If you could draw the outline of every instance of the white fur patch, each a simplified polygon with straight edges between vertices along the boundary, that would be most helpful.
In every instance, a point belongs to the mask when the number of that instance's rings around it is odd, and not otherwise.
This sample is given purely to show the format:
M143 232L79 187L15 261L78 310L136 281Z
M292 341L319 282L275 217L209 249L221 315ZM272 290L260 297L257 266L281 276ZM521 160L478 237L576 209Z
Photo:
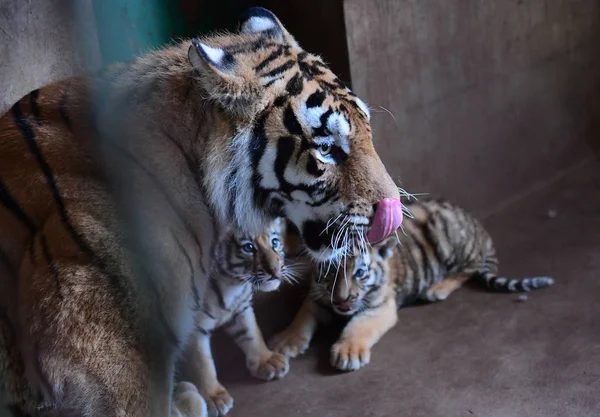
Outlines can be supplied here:
M290 194L293 199L297 201L308 202L313 202L313 200L306 192L299 190L295 190L290 193Z
M342 114L338 113L334 113L330 115L327 121L327 128L335 135L348 136L350 132L350 126L347 120Z
M367 105L360 99L357 97L355 97L356 102L359 107L366 115L369 120L370 120L370 112Z
M327 119L327 127L330 132L337 138L336 143L344 152L349 153L348 136L350 132L350 127L349 123L343 115L339 113L334 113Z
M256 17L252 17L244 23L242 30L245 32L253 33L262 32L276 28L275 22L268 18L264 17L254 16Z
M264 282L260 283L258 289L263 292L268 292L273 291L279 288L281 281L278 279L274 279Z
M301 110L301 116L304 120L305 124L309 125L311 127L316 128L321 126L321 122L320 117L327 111L321 107L317 107L307 108L305 104L303 104Z
M203 50L211 61L216 65L220 65L225 55L225 53L222 49L209 46L204 44L200 44Z
M279 188L279 182L275 175L274 169L274 165L276 158L277 154L277 150L275 146L268 143L266 148L259 163L258 170L262 177L260 184L261 187L269 189L275 189Z

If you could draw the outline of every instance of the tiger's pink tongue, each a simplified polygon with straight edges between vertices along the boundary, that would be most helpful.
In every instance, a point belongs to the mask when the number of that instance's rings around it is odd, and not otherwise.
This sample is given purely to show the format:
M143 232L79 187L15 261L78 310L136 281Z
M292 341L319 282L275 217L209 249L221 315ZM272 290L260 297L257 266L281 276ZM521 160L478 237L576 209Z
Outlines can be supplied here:
M378 205L374 216L371 228L367 234L367 238L370 243L376 243L384 239L394 233L401 224L403 219L401 202L395 198L385 198Z

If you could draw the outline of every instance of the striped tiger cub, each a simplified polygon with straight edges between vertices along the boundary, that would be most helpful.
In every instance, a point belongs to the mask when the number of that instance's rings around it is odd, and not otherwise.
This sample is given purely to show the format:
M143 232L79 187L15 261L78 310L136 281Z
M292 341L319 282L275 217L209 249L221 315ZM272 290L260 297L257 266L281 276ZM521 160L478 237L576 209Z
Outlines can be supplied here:
M498 262L493 241L480 222L460 208L445 201L414 202L404 207L413 214L403 223L404 235L399 235L400 243L395 235L347 259L337 268L323 263L314 268L309 294L289 327L270 341L272 349L289 357L295 357L307 348L319 322L328 319L330 311L349 320L339 339L332 347L330 360L333 367L346 371L356 370L369 363L372 346L397 322L397 309L419 300L430 302L444 300L468 280L473 277L493 291L519 292L547 287L553 284L552 278L542 277L510 279L497 276Z
M258 291L275 291L283 281L294 279L294 273L284 261L285 222L277 218L266 231L254 237L237 231L229 230L223 233L216 245L212 268L204 298L196 315L196 332L186 349L183 365L181 369L185 379L194 383L207 402L209 416L226 415L233 406L233 398L218 380L210 345L211 335L214 330L221 328L232 337L245 354L248 368L253 376L267 381L283 377L288 371L288 360L286 356L270 351L266 346L256 320L252 305L253 292Z

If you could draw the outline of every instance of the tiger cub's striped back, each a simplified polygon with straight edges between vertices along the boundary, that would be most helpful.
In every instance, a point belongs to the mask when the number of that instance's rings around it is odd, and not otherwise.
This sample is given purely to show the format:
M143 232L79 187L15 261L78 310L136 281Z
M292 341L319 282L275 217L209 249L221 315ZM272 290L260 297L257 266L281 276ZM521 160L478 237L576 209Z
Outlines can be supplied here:
M391 244L395 252L389 261L390 267L402 273L391 274L397 282L401 304L406 304L417 298L433 301L444 299L469 278L476 278L489 289L494 291L517 292L546 287L552 284L553 280L547 277L539 277L516 279L510 279L497 276L498 268L498 261L494 244L488 232L478 220L463 209L446 201L433 200L422 202L415 202L407 206L413 218L407 219L404 228L404 235L400 235L400 246L393 241L384 243L384 247ZM443 282L450 277L447 286Z

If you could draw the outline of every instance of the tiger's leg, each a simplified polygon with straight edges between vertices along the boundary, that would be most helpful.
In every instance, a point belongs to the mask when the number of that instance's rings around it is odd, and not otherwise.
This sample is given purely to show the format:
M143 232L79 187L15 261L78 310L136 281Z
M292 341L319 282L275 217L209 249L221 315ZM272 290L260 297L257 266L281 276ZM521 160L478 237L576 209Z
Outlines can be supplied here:
M186 350L185 357L185 376L189 375L189 379L195 384L206 401L208 409L208 416L213 417L227 414L233 406L234 400L225 388L218 380L210 344L211 337L209 332L198 333Z
M441 281L431 286L426 292L423 297L423 299L430 302L441 301L447 299L449 295L461 287L472 275L468 273L461 273L446 277Z
M290 358L293 358L306 351L313 336L317 329L318 323L318 311L319 307L311 298L306 298L294 318L291 324L282 332L276 335L269 341L269 345L273 351L281 353Z
M251 306L250 306L233 318L232 323L224 329L232 337L245 354L248 369L254 377L268 381L274 379L279 379L286 375L289 369L289 365L288 358L280 353L274 352L268 349L265 343L261 332L257 324L254 312Z
M332 365L339 370L348 371L357 370L369 363L372 346L376 344L382 336L396 324L397 320L397 309L395 298L391 296L386 299L382 305L365 311L353 317L344 329L340 338L332 347L330 360Z

